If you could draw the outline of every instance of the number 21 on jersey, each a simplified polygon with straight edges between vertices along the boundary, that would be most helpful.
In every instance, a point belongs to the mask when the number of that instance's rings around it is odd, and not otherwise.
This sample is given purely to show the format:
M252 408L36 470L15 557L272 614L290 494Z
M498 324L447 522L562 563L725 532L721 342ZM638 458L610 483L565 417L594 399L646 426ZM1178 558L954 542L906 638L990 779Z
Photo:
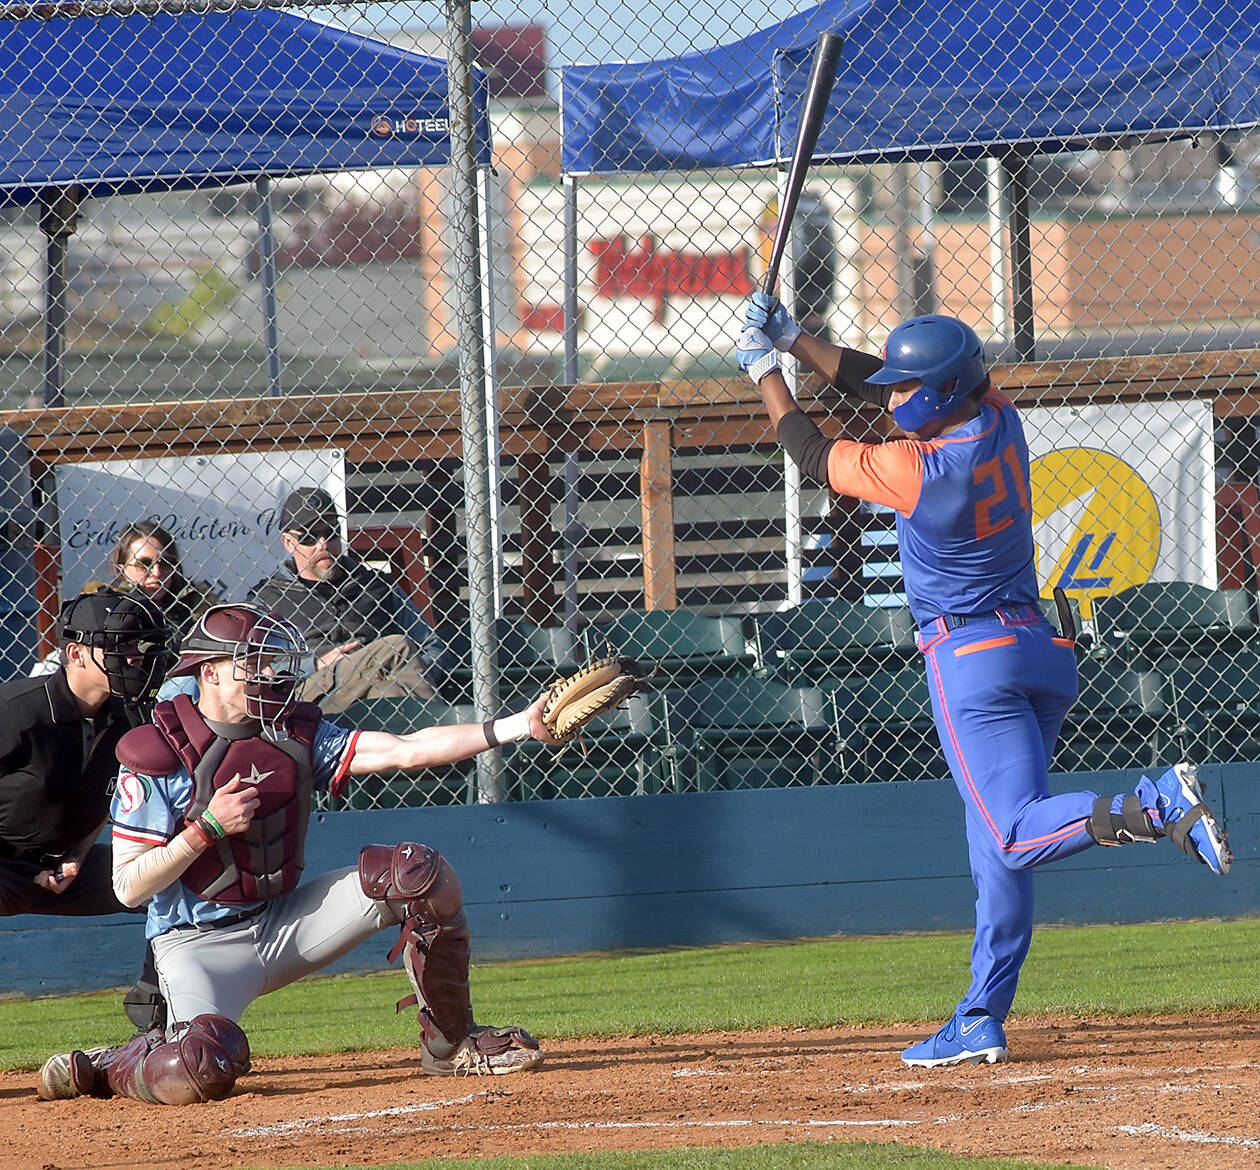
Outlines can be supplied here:
M984 540L1004 530L1012 524L1016 513L1030 511L1030 497L1028 480L1021 465L1014 444L1008 444L998 456L977 465L973 470L973 482L979 492L975 502L975 530L977 540Z

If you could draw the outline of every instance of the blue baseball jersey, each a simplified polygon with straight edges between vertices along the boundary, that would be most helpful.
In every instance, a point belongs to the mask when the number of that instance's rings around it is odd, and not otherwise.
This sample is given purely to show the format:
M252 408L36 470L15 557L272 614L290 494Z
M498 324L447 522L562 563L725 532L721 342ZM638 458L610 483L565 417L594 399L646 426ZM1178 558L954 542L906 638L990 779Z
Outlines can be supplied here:
M161 776L149 776L121 768L112 804L113 837L130 842L158 846L165 845L186 826L183 815L192 802L193 779L182 766L175 772ZM193 926L209 923L260 907L262 902L229 905L204 900L178 881L153 896L147 911L146 937L154 938L177 926ZM359 733L322 719L315 734L311 758L315 791L336 790L347 775Z
M1015 407L999 393L985 393L977 416L945 437L924 440L902 439L876 444L837 439L828 455L828 479L837 492L893 507L897 513L897 533L906 592L911 610L919 626L945 614L981 614L1005 603L1036 604L1038 598L1030 496L1029 457L1022 425Z

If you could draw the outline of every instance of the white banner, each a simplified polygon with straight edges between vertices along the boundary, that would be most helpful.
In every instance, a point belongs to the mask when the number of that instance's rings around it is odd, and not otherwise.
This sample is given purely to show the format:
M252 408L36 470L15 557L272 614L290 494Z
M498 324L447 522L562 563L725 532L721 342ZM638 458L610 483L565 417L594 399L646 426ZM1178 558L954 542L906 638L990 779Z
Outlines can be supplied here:
M152 520L168 530L176 541L186 577L210 583L223 601L244 601L245 591L274 570L285 555L279 541L279 512L286 495L297 486L323 486L336 502L346 525L344 454L340 449L273 453L182 457L72 464L56 467L63 598L75 596L89 580L111 580L110 553L124 528L135 521Z
M1208 401L1188 400L1157 403L1133 402L1080 407L1045 407L1022 410L1032 463L1032 497L1039 582L1046 597L1057 584L1080 602L1083 617L1090 617L1092 597L1112 594L1144 581L1181 581L1217 587L1213 414Z

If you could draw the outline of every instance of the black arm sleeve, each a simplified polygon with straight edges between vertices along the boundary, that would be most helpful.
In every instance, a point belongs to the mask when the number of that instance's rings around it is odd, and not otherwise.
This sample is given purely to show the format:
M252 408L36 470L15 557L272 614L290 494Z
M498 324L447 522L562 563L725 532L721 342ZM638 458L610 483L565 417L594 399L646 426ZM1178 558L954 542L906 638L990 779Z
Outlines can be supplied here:
M887 407L889 387L868 384L865 380L881 368L883 363L880 358L844 347L833 385L841 393L869 404Z
M779 422L777 428L777 438L789 456L798 466L802 475L824 485L828 484L828 456L833 443L819 429L812 419L801 410L797 409L786 415Z

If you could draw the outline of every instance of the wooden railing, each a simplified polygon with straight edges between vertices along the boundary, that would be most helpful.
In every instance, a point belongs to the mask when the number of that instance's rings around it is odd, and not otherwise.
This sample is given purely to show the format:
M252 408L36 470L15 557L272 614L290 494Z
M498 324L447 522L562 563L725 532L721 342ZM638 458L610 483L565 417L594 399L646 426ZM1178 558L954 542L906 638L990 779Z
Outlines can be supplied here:
M528 535L522 548L527 617L545 625L555 611L557 585L551 517L555 495L549 459L563 451L640 452L645 607L670 609L677 604L673 524L673 455L679 451L763 443L771 436L757 390L743 377L723 380L506 388L501 395L501 450L519 460L520 513ZM462 448L458 392L395 391L391 392L90 406L0 412L0 422L25 436L37 480L48 476L58 464L82 461L317 448L341 448L351 462L458 459ZM1025 406L1210 397L1217 417L1260 417L1260 349L995 366L993 382L1017 403ZM887 421L879 410L850 406L828 387L807 387L800 396L806 408L817 412L827 432L861 438L879 434ZM453 517L436 516L431 524L453 533Z

